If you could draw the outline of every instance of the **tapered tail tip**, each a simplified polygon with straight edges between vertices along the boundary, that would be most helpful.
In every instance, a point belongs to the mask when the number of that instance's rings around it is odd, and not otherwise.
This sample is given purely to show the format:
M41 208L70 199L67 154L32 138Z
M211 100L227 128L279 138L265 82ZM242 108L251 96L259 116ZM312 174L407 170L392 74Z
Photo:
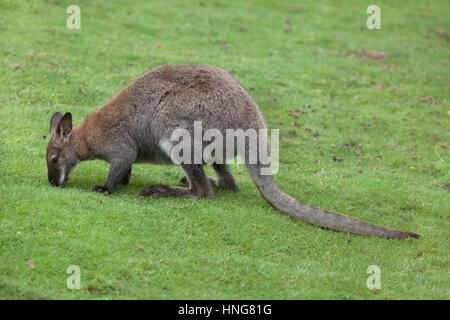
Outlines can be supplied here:
M415 239L421 238L421 235L416 233L403 231L401 235L397 238L403 239L410 238L417 238Z

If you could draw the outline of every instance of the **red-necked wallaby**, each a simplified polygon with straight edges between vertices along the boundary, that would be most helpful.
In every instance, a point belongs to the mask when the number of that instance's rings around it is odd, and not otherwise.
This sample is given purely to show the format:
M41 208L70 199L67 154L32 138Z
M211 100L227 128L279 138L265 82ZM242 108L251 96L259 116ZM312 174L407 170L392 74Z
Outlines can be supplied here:
M50 139L47 149L48 180L51 184L61 186L67 181L70 173L81 160L102 159L110 163L109 175L104 186L94 186L91 190L110 195L117 184L127 184L130 180L132 163L139 162L174 164L171 154L171 136L174 130L182 128L192 132L194 121L201 121L204 130L217 129L225 135L227 129L258 130L266 128L263 118L255 102L239 82L224 70L213 66L189 65L164 65L150 70L138 78L122 90L103 106L90 113L81 124L73 128L71 114L54 113L50 121ZM261 175L261 170L264 165L259 161L253 164L245 162L245 166L262 196L276 209L291 216L325 228L364 235L372 235L390 238L421 237L415 233L391 229L303 204L280 190L272 175ZM162 197L190 197L214 199L213 186L238 192L239 188L226 161L219 163L211 163L217 178L207 177L203 169L203 164L180 163L185 173L183 181L189 183L189 187L158 185L147 187L140 192L141 196Z

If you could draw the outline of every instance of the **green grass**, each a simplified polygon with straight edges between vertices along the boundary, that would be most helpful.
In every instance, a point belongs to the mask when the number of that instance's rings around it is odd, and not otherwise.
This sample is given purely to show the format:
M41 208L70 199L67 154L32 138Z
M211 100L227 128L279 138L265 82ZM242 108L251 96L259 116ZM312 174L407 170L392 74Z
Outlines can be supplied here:
M289 1L142 1L74 2L81 7L81 31L66 29L66 8L74 1L1 1L0 6L0 298L101 299L130 298L166 299L170 298L281 299L293 298L382 299L409 299L416 298L449 299L450 286L449 259L449 190L438 186L449 182L450 110L449 97L450 71L448 1L376 1L381 8L381 30L366 29L366 9L373 1L302 1L302 7ZM232 167L242 190L238 193L217 190L215 201L184 199L149 199L136 196L144 186L157 183L176 184L183 174L178 167L135 165L130 186L119 187L110 198L90 191L93 185L105 182L109 165L96 161L79 164L65 188L52 188L47 180L45 158L49 118L53 112L72 112L76 124L144 71L164 63L208 64L230 69L255 98L270 128L280 128L280 169L276 179L283 190L305 203L379 224L423 234L420 240L402 241L358 236L325 230L277 213L263 200L242 167ZM368 290L366 268L372 264L381 267L381 290ZM81 267L81 290L68 290L66 269L72 264ZM384 63L361 56L363 48L389 53ZM288 109L304 109L295 117Z

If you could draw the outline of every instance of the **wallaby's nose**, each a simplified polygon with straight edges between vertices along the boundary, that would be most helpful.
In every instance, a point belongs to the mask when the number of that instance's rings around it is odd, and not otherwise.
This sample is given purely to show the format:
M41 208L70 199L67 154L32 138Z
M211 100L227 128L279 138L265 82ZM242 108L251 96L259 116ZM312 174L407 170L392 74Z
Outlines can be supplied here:
M54 186L58 186L58 181L54 179L49 179L49 182Z

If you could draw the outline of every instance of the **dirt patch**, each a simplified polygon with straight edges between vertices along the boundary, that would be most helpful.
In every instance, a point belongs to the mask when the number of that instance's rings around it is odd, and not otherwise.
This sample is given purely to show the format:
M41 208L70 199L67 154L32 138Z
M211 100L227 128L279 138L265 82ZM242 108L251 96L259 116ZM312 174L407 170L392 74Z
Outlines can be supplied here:
M450 190L450 183L445 183L443 184L434 184L435 187L438 187L443 189Z
M290 137L298 137L298 135L297 131L293 130L288 130L288 132L287 132Z
M302 114L306 114L307 113L304 109L298 108L290 108L292 109L287 109L287 112L291 114L290 115L296 118L298 118L298 116Z
M354 141L349 141L351 142L346 143L343 145L346 150L349 151L352 149L357 148L362 152L363 150L363 145L360 143L358 143Z
M22 64L23 63L19 62L12 65L12 67L13 69L18 70L22 69Z
M218 41L220 42L216 42L216 43L221 49L225 51L226 50L227 50L229 46L227 42L226 42Z
M296 4L298 5L294 5L291 7L292 11L296 12L300 11L305 10L305 6L304 5L300 5Z
M373 86L373 88L380 89L384 89L390 87L390 85L388 84L383 83L379 82L376 82L372 81L371 83Z
M443 38L447 40L449 39L449 37L446 31L442 28L434 28L436 29L431 29L427 30L429 34L430 32L435 34L439 37Z
M27 261L27 262L30 267L30 268L35 269L35 260L30 259L30 260Z
M373 50L361 50L361 54L365 57L370 59L375 60L379 62L383 62L387 59L389 55L387 53L379 51Z
M419 98L419 102L426 103L430 103L434 102L434 98L432 96L429 96L425 97Z

